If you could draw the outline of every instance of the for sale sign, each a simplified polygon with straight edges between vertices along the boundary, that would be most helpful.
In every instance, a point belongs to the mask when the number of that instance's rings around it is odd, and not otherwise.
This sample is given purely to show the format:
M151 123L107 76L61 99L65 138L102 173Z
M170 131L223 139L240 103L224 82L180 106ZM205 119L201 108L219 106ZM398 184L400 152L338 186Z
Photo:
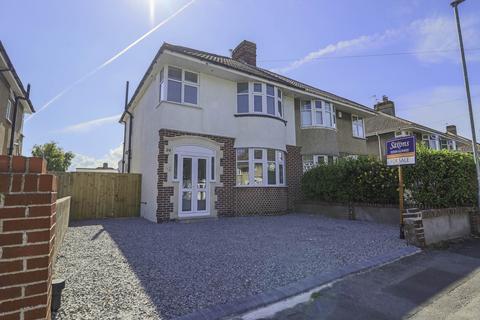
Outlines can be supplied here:
M393 139L386 142L386 150L387 166L391 166L414 165L416 162L416 140L415 136L407 136Z

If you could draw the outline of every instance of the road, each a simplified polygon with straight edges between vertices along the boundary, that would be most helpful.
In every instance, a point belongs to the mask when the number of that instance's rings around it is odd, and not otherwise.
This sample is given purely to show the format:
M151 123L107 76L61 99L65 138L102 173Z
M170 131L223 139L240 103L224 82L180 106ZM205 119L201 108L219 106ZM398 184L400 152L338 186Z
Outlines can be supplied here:
M480 319L480 240L470 240L452 244L446 249L427 250L423 252L382 267L348 277L318 292L314 293L309 301L279 312L269 319L282 320L339 319L366 319L370 320L381 319Z

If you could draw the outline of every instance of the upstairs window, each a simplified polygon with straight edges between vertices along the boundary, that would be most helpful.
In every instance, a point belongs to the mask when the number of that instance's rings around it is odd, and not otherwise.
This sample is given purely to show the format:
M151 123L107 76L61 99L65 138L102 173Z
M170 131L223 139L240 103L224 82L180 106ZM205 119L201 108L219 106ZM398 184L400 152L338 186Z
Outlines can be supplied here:
M320 100L303 100L301 103L301 123L302 127L308 127L312 126L317 127L336 128L336 119L335 108L331 103Z
M13 121L13 105L11 100L9 98L7 101L6 115L6 119L11 122Z
M272 85L258 82L242 82L237 84L237 113L246 113L265 114L282 118L283 116L282 95L282 91L278 88Z
M248 113L249 111L249 89L248 91L249 84L247 83L237 83L237 113Z
M169 66L167 73L166 91L167 95L166 100L172 102L182 103L194 105L198 105L198 100L199 78L198 74L175 67ZM164 72L163 68L160 72L160 100L164 100L164 90L165 85L164 76Z
M352 115L352 132L354 137L363 138L365 138L364 122L363 118L355 115Z
M275 90L273 85L271 85L267 84L266 87L267 107L267 113L271 115L275 115Z
M160 71L159 76L159 100L161 101L165 100L164 79L164 71L163 67Z
M431 149L436 150L440 150L440 143L438 135L433 134L431 135L427 134L423 134L422 136L422 140L425 146L426 146Z

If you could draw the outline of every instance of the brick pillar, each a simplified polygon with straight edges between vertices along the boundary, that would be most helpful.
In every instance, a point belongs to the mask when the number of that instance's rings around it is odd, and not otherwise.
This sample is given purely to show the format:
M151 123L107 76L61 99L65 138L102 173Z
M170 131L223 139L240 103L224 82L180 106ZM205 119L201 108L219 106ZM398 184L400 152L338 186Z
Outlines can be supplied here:
M52 254L54 239L55 223L56 177L46 173L46 161L40 158L27 158L19 156L0 156L0 302L0 319L50 319L52 264Z
M286 145L287 152L286 159L286 180L288 188L288 211L295 211L295 202L303 199L303 194L301 188L301 181L303 174L303 168L301 152L301 147Z

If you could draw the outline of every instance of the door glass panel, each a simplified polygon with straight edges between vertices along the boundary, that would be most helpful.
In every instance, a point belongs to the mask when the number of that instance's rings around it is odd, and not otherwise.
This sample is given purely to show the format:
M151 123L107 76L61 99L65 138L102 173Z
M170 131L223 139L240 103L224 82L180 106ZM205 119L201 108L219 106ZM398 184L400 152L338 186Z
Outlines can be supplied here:
M189 189L192 188L192 158L183 158L183 188Z
M197 187L201 189L202 189L206 187L207 171L207 163L206 159L198 159L198 163L197 182Z
M186 192L183 192L182 195L182 211L191 211L192 209L192 192L190 191Z
M206 209L206 192L204 191L199 191L197 194L197 210L200 211L205 211Z

